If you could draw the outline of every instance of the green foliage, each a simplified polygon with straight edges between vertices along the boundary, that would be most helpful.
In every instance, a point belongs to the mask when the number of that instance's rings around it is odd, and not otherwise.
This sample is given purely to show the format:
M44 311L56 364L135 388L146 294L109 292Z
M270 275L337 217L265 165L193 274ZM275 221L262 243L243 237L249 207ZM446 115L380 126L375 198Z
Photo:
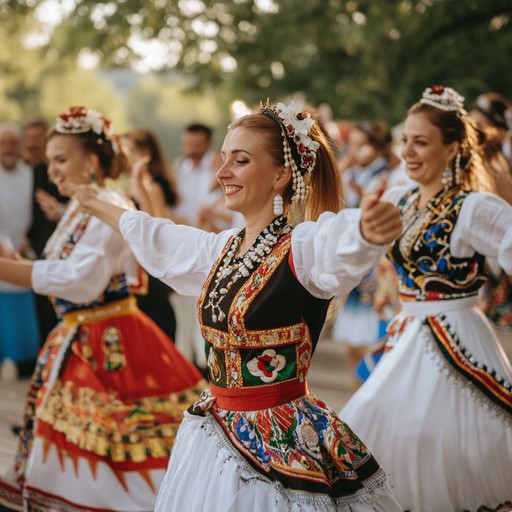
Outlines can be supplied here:
M158 135L167 158L171 161L181 154L181 137L183 128L190 123L199 122L207 124L214 128L214 142L219 147L229 122L227 109L225 107L228 103L227 95L217 89L215 97L213 91L205 89L199 93L195 92L186 92L184 80L173 76L161 77L152 75L138 79L132 88L126 100L127 113L131 127L139 127L149 129ZM225 95L225 101L214 101L220 99Z
M268 97L274 100L301 92L311 104L329 102L336 116L350 119L381 117L397 123L426 86L439 82L454 87L471 101L481 92L493 89L511 97L512 3L508 0L288 0L154 0L150 1L126 0L113 1L75 0L75 9L65 11L45 45L30 49L23 44L25 35L40 29L34 11L44 5L44 0L0 1L0 44L8 45L9 55L2 51L0 61L0 114L9 117L34 107L40 99L41 89L37 86L49 75L75 69L78 56L88 53L97 56L103 68L148 65L147 54L154 60L150 67L171 77L182 76L180 85L216 98L215 108L201 105L202 113L223 117L229 98L241 98L251 104ZM142 114L150 112L156 126L160 126L160 118L172 117L172 111L165 108L172 99L164 94L165 99L155 99L151 109L132 113L127 117L142 121ZM136 109L131 97L129 109ZM69 7L69 0L60 4ZM141 63L141 53L147 57ZM200 101L197 95L192 104Z

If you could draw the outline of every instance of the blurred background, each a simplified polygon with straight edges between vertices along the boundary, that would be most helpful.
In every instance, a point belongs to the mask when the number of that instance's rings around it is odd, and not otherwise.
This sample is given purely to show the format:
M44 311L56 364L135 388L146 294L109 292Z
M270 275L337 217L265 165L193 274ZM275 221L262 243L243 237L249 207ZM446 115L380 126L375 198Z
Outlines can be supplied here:
M496 91L510 98L512 91L512 4L511 0L309 0L302 2L294 0L144 0L99 1L83 0L0 0L0 121L17 122L39 115L52 123L56 114L71 104L86 104L114 120L116 131L124 131L134 126L144 126L160 134L167 158L174 158L179 152L181 129L188 123L199 119L215 128L215 140L218 146L232 116L268 97L272 102L294 96L312 105L327 104L335 121L381 118L395 125L428 84L440 83L454 87L471 102L483 91Z

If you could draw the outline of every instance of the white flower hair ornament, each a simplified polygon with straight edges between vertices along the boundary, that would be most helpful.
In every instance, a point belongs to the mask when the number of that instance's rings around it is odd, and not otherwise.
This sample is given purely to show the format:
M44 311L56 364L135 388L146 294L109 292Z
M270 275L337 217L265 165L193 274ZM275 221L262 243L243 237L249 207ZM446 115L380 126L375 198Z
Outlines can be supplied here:
M291 199L292 203L304 201L306 196L306 188L304 177L306 173L310 174L314 169L316 161L316 152L321 145L309 136L311 128L316 124L309 112L301 112L296 106L293 100L287 107L284 103L279 103L275 106L271 106L267 100L266 104L260 103L260 113L272 118L280 127L283 140L283 145L285 166L290 167L292 174L292 188L294 192Z
M451 111L456 112L460 115L464 115L468 113L464 110L464 102L465 98L459 94L453 89L449 87L445 87L441 85L434 85L428 88L424 91L420 100L420 103L429 105L444 111Z
M55 129L58 133L69 134L73 134L86 133L91 131L102 137L103 134L104 139L109 139L111 134L111 121L95 111L81 106L70 107L68 111L59 115L56 121Z

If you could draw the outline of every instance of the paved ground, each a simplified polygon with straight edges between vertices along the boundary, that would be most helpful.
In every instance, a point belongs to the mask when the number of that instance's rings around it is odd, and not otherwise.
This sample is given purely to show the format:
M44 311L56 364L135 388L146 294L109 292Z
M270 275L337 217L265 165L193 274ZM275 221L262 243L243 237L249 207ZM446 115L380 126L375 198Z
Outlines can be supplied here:
M352 381L346 366L345 350L343 345L332 341L327 336L320 340L312 365L308 380L310 387L317 397L321 399L329 405L336 411L340 410L352 393ZM22 416L24 396L28 385L28 379L12 382L0 382L0 474L4 473L6 469L12 462L16 446L16 438L11 431L11 426L19 422ZM512 361L512 335L505 336L499 335L508 356Z

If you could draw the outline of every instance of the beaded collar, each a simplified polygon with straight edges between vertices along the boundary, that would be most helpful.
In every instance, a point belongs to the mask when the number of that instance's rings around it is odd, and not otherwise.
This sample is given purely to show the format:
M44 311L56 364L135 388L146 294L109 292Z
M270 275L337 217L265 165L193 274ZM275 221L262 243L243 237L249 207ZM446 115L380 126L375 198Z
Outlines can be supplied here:
M222 322L226 317L226 312L221 308L221 304L231 288L240 278L249 276L250 272L261 263L266 256L271 253L273 248L282 236L291 232L291 227L287 222L286 217L281 216L274 219L258 236L247 252L240 258L235 257L245 235L245 229L241 230L237 235L232 238L229 249L217 270L214 280L213 287L208 296L208 299L204 306L204 309L211 309L213 323ZM225 280L229 275L229 281L225 282Z

